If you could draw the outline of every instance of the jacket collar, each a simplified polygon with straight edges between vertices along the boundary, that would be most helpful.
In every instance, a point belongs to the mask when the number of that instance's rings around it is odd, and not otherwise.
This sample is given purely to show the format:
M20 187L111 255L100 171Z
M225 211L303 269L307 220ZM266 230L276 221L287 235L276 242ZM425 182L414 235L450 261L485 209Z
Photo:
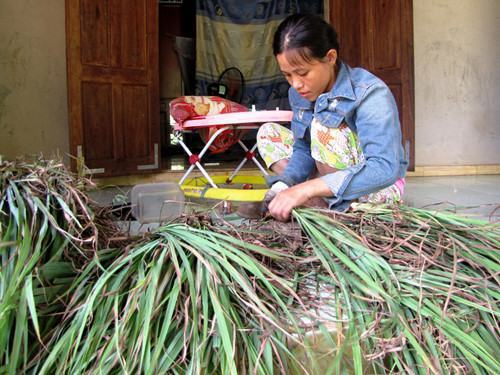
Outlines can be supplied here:
M340 69L336 78L335 83L331 90L327 94L328 100L340 97L352 100L356 100L351 79L351 68L347 65L339 60Z

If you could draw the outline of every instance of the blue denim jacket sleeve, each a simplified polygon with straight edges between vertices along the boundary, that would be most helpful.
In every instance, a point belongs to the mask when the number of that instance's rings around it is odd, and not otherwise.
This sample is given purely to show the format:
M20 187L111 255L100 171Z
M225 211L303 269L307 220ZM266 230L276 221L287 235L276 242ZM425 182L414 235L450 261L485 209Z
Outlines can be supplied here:
M367 194L380 190L393 184L399 177L403 177L406 167L401 141L401 133L396 103L388 87L381 82L368 87L351 119L361 145L365 159L363 163L320 177L330 188L334 196L328 199L329 206L334 207L344 202L353 200Z

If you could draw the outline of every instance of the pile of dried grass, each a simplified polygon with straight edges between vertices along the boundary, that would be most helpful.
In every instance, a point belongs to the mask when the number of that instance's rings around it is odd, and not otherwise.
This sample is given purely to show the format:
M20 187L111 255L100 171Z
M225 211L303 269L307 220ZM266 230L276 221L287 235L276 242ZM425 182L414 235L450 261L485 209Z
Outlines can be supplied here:
M500 226L415 208L361 206L347 214L296 209L293 223L286 225L271 221L235 228L208 215L190 216L164 226L145 238L124 240L105 209L97 208L83 192L89 181L70 175L60 163L40 159L33 162L0 162L0 202L0 372L67 373L284 373L394 372L423 373L500 373L498 327ZM306 366L303 355L313 359L317 354L306 335L312 331L320 332L329 351L326 364ZM292 346L304 349L300 355Z

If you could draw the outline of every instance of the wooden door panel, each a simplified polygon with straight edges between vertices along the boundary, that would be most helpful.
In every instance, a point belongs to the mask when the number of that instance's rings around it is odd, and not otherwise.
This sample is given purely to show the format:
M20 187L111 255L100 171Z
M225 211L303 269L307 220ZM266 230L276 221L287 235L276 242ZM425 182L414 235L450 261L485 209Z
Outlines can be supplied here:
M384 80L394 94L398 107L401 122L403 137L403 144L410 157L410 170L414 170L414 104L413 27L412 0L330 0L330 19L339 33L340 51L340 58L353 67L360 66L365 68Z
M124 157L128 159L140 158L147 157L149 150L148 146L149 132L143 131L148 128L147 124L150 121L148 117L148 90L147 86L127 85L123 86L122 93L124 121L124 129L126 129L124 136L126 146L124 149Z
M346 58L346 62L352 66L362 66L362 50L360 47L362 34L359 32L343 32L339 35L340 51L340 55L342 58ZM361 10L361 4L359 1L355 1L349 6L341 6L338 10L342 15L342 19L337 22L342 22L342 25L336 26L338 33L346 28L343 24L348 22L353 22L352 20L359 20L354 22L361 22L359 21L363 16Z
M364 23L364 15L361 10L362 5L360 0L349 1L335 0L330 0L330 20L338 33L338 38L340 46L339 54L342 60L353 67L364 65L362 61L362 50L360 47L362 44L362 35L361 28Z
M399 22L401 15L401 0L392 0L370 1L365 1L365 6L370 7L369 12L371 16L368 21L372 31L367 35L369 44L373 48L369 56L373 58L370 64L374 71L397 70L401 70L401 49L402 41L401 22ZM388 22L388 20L394 20L397 22Z
M125 68L134 69L139 69L143 70L147 68L147 61L146 54L147 48L146 27L147 21L146 3L142 0L131 0L127 1L119 0L114 0L115 5L120 11L117 18L119 32L113 33L120 37L119 42L120 47L119 52L119 58L116 64Z
M112 117L112 86L110 83L88 82L82 82L82 95L81 99L82 105L83 141L83 146L86 151L85 155L88 166L94 168L103 159L113 159L114 153L114 130L112 126L103 126L103 124L113 124Z
M85 65L82 65L81 70L82 78L84 79L91 80L97 82L108 82L125 83L130 82L140 84L144 82L145 71L138 70L134 69L130 70L129 69L125 70L120 67L107 67L103 66L101 67Z
M71 153L78 156L92 172L104 175L115 175L135 173L159 168L158 148L160 135L159 122L158 51L158 10L156 0L66 0L67 24L68 76L68 93L69 97Z
M94 65L109 66L110 62L109 35L109 28L108 1L96 0L81 0L80 13L81 31L81 64Z

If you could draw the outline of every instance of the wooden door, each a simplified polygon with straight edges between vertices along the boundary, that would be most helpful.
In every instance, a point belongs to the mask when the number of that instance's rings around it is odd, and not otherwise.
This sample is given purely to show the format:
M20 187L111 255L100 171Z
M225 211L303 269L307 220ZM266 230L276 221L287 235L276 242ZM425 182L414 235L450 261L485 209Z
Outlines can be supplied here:
M402 126L403 144L410 157L410 170L414 170L414 76L413 53L413 23L412 0L330 0L330 20L338 32L340 45L340 57L350 65L364 67L385 81L393 93L397 102Z
M66 0L68 92L70 131L70 153L78 158L71 167L78 168L77 161L83 161L94 175L103 176L128 174L157 169L159 165L159 95L158 72L158 13L156 0Z

